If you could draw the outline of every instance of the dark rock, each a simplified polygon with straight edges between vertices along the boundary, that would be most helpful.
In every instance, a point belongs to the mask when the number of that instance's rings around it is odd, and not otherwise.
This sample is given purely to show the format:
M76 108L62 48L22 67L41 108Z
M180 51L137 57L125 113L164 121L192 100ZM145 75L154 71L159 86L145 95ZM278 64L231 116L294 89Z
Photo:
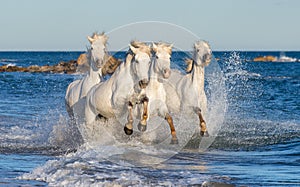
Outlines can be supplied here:
M34 65L28 67L24 67L14 66L8 65L0 66L0 72L25 72L38 73L42 72L47 73L69 73L67 74L75 73L76 71L77 66L77 62L76 60L72 60L68 62L60 62L56 65L52 66L46 65L42 66Z
M86 57L86 55L80 55L80 57L76 60L71 60L67 62L62 61L57 64L52 66L46 65L40 66L36 65L32 65L28 67L24 67L8 65L0 66L0 72L24 72L39 73L43 72L44 73L64 73L71 74L76 72L81 73L85 73L88 71L89 67ZM103 75L112 74L120 64L121 62L122 61L111 56L109 56L106 63L102 69L102 73ZM80 64L77 63L79 62Z

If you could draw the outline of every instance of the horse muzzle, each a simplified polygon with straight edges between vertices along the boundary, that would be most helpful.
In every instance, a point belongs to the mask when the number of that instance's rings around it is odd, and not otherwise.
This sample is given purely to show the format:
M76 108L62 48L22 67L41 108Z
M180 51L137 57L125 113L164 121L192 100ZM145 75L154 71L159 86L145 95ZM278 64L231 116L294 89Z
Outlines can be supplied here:
M144 89L145 88L146 88L149 82L148 79L142 79L144 80L140 80L139 83L140 88Z
M103 67L104 61L104 59L97 59L96 64L96 66L99 70L99 68Z
M164 69L163 72L163 78L168 79L170 77L171 71L170 69Z
M212 54L208 54L204 55L204 60L207 64L208 63L210 62L212 58Z

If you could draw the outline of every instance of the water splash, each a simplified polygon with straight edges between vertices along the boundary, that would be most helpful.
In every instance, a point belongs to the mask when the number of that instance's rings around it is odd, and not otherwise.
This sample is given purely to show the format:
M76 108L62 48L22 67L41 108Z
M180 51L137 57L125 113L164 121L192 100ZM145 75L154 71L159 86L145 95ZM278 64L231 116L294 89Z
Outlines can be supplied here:
M280 143L291 140L299 136L299 126L297 121L289 120L285 121L275 120L278 118L276 117L272 119L258 117L265 111L260 111L257 105L257 98L262 96L266 89L260 81L265 79L262 75L245 70L249 68L252 64L247 63L237 52L231 52L228 57L224 57L221 61L222 72L224 72L224 80L225 86L227 111L220 131L212 145L212 149L243 150L255 149L269 145ZM266 103L261 103L267 106L269 101L266 101Z
M205 151L213 142L218 134L219 130L222 128L225 116L227 109L227 92L225 84L226 79L224 76L224 74L215 58L214 57L211 63L206 70L205 78L207 83L207 86L205 87L207 95L208 101L208 112L207 119L208 129L210 133L210 137L204 138L202 138L199 148L201 151Z
M6 142L9 137L12 142L24 142L16 149L23 152L52 154L59 155L31 172L17 178L21 180L45 181L51 186L95 186L99 185L158 186L169 186L176 184L184 186L193 185L200 186L203 181L219 181L221 176L230 182L242 185L256 181L254 185L280 185L284 181L289 182L294 178L294 184L298 184L297 174L286 175L282 178L282 172L293 173L293 168L297 166L300 131L299 126L299 120L293 120L263 119L258 118L255 112L255 105L250 101L261 95L265 88L259 86L261 79L267 79L261 75L253 73L245 68L248 64L244 63L243 58L237 53L231 53L227 59L218 61L220 75L213 69L206 71L207 80L206 89L209 102L208 127L214 141L205 152L199 154L197 150L187 150L188 158L177 152L169 149L159 149L152 145L158 142L156 136L139 134L129 137L120 132L117 136L116 131L123 132L122 124L109 121L105 127L97 130L86 144L79 145L77 139L79 139L78 132L70 126L68 118L64 113L63 107L55 111L44 111L41 117L33 123L26 125L26 122L18 119L18 124L25 125L23 129L12 124L10 128L4 128L1 121L0 131L6 133L7 137L1 136L0 140ZM256 175L256 170L262 163L275 166L261 168L266 175ZM206 149L210 141L198 138L198 143L201 149ZM169 130L162 124L162 134L157 137L165 136L164 133L168 134ZM251 167L231 167L247 163ZM170 154L176 154L170 159L161 163ZM269 171L281 167L286 169L276 172ZM75 153L68 152L78 145ZM149 162L162 164L149 166ZM103 135L103 129L110 133ZM59 94L55 97L62 101ZM259 177L264 180L252 180ZM153 122L160 122L161 119L157 119ZM235 177L227 179L227 175ZM270 159L270 163L263 159ZM287 159L282 161L279 157ZM185 140L185 136L179 139ZM291 162L285 161L291 158ZM167 140L165 145L169 146ZM184 119L178 116L179 120ZM290 157L293 153L295 157ZM29 145L33 146L31 150Z
M70 151L75 151L83 142L83 140L81 134L78 129L76 125L65 116L60 115L57 124L54 124L52 130L48 139L48 142L51 147L55 147L58 151L59 152L66 153Z

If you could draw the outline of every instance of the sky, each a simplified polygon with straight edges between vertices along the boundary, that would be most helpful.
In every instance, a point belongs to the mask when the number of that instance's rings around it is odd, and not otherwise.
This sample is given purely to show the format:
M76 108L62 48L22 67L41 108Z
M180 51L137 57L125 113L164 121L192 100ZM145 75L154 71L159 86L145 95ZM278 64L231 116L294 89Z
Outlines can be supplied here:
M209 41L213 50L266 50L295 51L300 50L300 0L189 0L185 1L167 0L152 0L148 1L136 0L109 0L105 1L99 0L53 0L49 1L43 0L0 0L0 51L84 51L89 43L86 37L94 32L103 32L110 33L111 50L115 50L122 46L127 46L123 43L133 39L146 40L159 39L186 48L192 45L192 39L185 39L183 31L204 40ZM131 27L125 31L121 28Z

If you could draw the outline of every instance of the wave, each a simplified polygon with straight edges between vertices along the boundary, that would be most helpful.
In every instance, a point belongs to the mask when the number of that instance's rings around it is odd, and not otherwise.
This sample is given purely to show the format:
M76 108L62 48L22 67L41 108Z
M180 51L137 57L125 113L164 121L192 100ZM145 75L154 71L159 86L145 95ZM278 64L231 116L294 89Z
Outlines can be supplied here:
M245 70L241 70L237 71L225 73L225 77L230 78L236 77L237 78L244 77L242 76L251 78L261 77L261 74L257 73L249 72Z
M17 65L14 63L6 63L0 62L0 64L6 65L8 67L13 67Z
M161 169L140 166L136 167L122 163L114 163L111 159L123 159L122 155L124 152L119 148L114 149L113 147L102 147L102 151L98 149L95 150L89 149L67 155L58 159L49 161L42 166L36 168L30 173L24 174L17 179L24 180L34 180L45 181L51 186L113 186L117 185L126 186L171 186L176 183L177 184L188 185L188 180L183 181L181 176L184 176L194 180L193 183L200 184L207 178L202 176L199 174L192 175L189 171L178 173L178 170L170 169L164 171L164 178L161 174ZM109 159L103 159L100 154L111 155ZM135 154L127 155L137 159ZM111 154L115 153L114 157Z
M237 120L232 123L228 123L224 125L212 145L206 153L199 153L199 150L193 150L185 149L180 152L164 149L158 149L154 146L142 144L136 136L127 142L117 142L113 144L101 141L88 142L80 146L76 152L65 154L48 161L43 165L36 168L31 172L18 177L19 180L36 180L45 182L52 186L110 186L114 185L143 186L171 186L174 184L186 186L191 184L200 185L206 182L220 181L233 182L232 178L219 176L207 174L209 167L205 163L214 160L222 159L226 162L232 162L232 158L239 159L247 159L255 165L260 161L257 157L262 159L262 164L264 158L271 159L272 164L280 166L289 164L295 166L297 155L299 155L299 151L294 149L300 146L299 141L300 129L299 124L293 122L289 122L280 124L275 124L271 121L259 121L253 122L252 120L240 121ZM278 154L284 157L292 157L292 161L282 163L277 159L272 160L273 156ZM175 155L166 160L166 155ZM257 150L249 155L249 150ZM250 160L255 155L256 160ZM102 138L106 139L111 137L104 136ZM244 160L240 160L243 164Z
M0 59L0 62L17 62L19 60L15 59Z
M290 79L300 79L300 76L296 76L298 75L294 76L267 76L262 79L269 80L279 80L280 81Z
M266 120L244 119L230 119L230 122L227 122L220 131L210 149L215 149L231 151L242 150L256 150L269 149L266 147L273 145L283 144L287 143L291 141L299 141L300 133L300 124L295 121L291 121L277 122Z

